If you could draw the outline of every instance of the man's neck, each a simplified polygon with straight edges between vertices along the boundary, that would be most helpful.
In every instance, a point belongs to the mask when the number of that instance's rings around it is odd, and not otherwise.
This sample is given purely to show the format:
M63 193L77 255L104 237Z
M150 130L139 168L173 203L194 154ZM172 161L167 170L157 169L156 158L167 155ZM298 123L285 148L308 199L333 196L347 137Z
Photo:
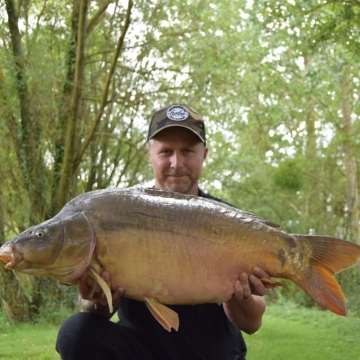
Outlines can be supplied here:
M198 195L199 189L198 185L196 183L195 185L186 191L185 192L175 191L173 192L176 192L188 195ZM157 189L167 191L172 191L174 190L168 189L160 185L155 181L155 183L154 187Z

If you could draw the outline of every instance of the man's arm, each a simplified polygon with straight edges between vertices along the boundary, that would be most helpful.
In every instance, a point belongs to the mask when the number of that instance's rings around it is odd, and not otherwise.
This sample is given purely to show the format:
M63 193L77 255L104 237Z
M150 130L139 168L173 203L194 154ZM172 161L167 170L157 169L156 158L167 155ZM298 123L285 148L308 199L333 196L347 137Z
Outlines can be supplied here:
M253 268L254 275L249 276L245 273L240 275L240 280L235 283L235 292L233 298L223 304L224 310L228 318L241 330L249 334L256 332L261 327L262 321L262 317L266 308L266 303L263 297L266 293L267 289L260 279L261 278L270 278L270 276L263 270L259 268Z

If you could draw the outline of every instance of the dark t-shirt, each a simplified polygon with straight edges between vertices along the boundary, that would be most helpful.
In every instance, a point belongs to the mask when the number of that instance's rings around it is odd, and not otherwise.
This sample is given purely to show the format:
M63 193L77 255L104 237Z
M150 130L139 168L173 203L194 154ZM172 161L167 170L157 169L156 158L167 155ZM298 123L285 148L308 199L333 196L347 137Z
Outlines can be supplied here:
M143 302L125 298L121 298L120 307L118 313L121 325L131 328L138 333L140 337L155 359L178 360L238 360L245 359L246 353L246 346L241 333L235 325L227 318L222 305L212 304L190 305L169 305L169 307L178 313L180 324L178 331L173 330L169 332L162 327L152 315L146 306ZM212 199L218 201L223 201L203 192L199 189L198 196Z

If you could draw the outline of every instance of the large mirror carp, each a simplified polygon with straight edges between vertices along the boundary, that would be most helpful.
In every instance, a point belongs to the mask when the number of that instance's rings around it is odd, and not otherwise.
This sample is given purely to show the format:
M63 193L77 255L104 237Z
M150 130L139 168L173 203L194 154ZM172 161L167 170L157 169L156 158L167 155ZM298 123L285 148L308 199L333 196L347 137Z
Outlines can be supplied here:
M67 284L76 284L79 277L86 271L104 289L111 310L112 306L111 291L99 275L101 266L110 273L113 286L123 286L127 297L144 301L153 315L167 330L178 329L179 321L177 314L165 304L177 304L223 303L233 296L235 283L243 271L250 274L255 266L262 268L273 277L290 279L302 289L321 306L339 315L346 315L345 297L333 274L355 265L360 257L360 247L354 243L332 237L288 234L278 229L276 224L225 204L196 196L184 195L152 189L130 188L91 191L78 196L65 205L59 213L49 220L30 228L0 248L0 259L6 264L4 268L32 275L49 276ZM275 281L263 279L269 287L279 285Z

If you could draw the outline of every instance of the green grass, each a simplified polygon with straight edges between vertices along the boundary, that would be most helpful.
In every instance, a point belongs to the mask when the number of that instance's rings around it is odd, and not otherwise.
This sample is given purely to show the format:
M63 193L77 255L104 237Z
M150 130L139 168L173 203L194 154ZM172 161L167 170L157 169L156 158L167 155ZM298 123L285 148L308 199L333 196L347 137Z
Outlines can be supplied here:
M314 309L300 308L291 303L269 305L265 314L262 328L257 333L250 336L244 334L248 347L248 360L344 360L360 360L360 318L349 315L345 318L337 316L327 311ZM45 321L35 324L23 324L13 325L7 322L0 314L0 359L13 360L27 359L32 360L56 360L60 359L54 348L59 326L49 324Z
M263 360L345 360L356 360L360 359L360 318L349 315L348 317L340 317L328 311L314 309L300 308L294 304L288 303L278 304L268 306L261 329L256 333L252 335L245 335L245 340L248 346L248 359Z
M0 327L0 359L13 360L31 359L32 360L59 360L60 357L55 350L55 341L59 327L59 326L44 324L34 324L36 325L26 324L11 325L8 323L3 323Z

